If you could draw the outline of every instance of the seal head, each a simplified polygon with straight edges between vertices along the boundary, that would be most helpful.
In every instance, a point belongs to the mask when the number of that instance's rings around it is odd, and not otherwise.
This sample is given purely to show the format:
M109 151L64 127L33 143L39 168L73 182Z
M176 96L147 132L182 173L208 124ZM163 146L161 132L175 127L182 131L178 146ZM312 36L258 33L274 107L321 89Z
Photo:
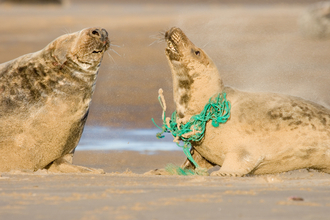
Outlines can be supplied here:
M70 37L76 40L70 46L70 51L65 49L64 45L70 43L70 40L67 39L67 36L63 36L56 41L57 44L65 44L62 46L56 46L57 50L55 50L55 56L63 62L63 58L67 58L68 54L71 59L72 59L78 64L86 69L93 68L97 67L100 63L102 59L104 53L108 48L110 44L108 37L108 34L106 30L101 28L89 28L91 29L86 29Z
M62 36L58 38L49 45L49 49L54 50L53 55L60 65L64 63L68 60L72 60L82 68L82 69L95 71L95 68L98 68L103 57L104 52L109 48L110 42L108 38L108 34L106 30L101 28L89 28L76 33Z
M167 47L165 50L166 55L171 62L173 62L177 61L181 63L186 63L186 65L188 60L190 60L196 62L200 61L200 63L205 65L209 65L210 61L207 56L205 52L201 49L195 46L187 37L181 29L174 27L165 33L165 39L167 43Z
M223 85L220 75L216 66L206 53L191 42L181 29L174 27L165 33L165 40L167 43L167 48L165 49L165 53L172 71L173 84L174 100L176 102L177 112L179 117L184 124L191 116L200 112L205 104L207 103L210 97L222 91ZM204 87L204 89L200 89L200 87Z

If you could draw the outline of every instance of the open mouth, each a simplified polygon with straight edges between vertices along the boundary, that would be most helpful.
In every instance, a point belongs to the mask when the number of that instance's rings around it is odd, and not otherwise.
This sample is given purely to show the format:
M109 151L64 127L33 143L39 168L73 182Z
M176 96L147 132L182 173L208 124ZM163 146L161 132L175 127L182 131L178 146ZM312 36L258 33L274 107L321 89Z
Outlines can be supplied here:
M167 44L167 50L173 54L174 55L179 55L179 50L178 46L181 45L182 41L182 37L181 30L177 28L172 28L172 29L167 32L166 31L165 37Z
M99 53L103 52L103 50L95 50L91 53Z
M96 54L105 52L110 46L110 42L111 41L108 40L104 41L101 45L95 46L98 48L95 48L93 52L91 52Z
M174 27L165 33L165 38L167 45L166 50L165 48L166 54L170 60L174 60L179 61L181 60L181 55L183 51L182 51L184 44L184 38L183 40L184 35L180 29Z
M169 50L173 53L178 54L178 51L177 50L174 46L172 42L173 41L171 41L167 39L167 45Z

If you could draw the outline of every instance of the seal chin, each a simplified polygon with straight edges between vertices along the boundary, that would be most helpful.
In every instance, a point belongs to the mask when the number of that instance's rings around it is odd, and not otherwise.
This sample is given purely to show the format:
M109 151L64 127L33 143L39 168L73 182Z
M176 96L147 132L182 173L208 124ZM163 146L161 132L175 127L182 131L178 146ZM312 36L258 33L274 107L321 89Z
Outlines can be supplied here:
M170 49L171 48L166 48L165 51L165 53L169 60L174 61L180 61L180 57L181 57L179 53Z

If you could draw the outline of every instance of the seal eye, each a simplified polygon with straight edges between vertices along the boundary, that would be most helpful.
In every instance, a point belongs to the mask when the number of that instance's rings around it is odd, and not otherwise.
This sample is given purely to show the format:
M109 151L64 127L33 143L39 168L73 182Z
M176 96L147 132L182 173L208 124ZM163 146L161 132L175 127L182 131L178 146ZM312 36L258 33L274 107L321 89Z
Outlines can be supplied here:
M195 54L198 56L200 56L200 51L195 51Z

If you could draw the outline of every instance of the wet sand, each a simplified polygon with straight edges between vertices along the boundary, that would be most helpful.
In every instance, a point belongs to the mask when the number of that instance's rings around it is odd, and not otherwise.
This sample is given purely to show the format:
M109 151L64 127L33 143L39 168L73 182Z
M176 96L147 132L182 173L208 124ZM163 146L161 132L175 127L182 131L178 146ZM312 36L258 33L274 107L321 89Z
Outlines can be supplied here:
M305 39L300 36L297 25L297 19L307 4L273 4L267 5L231 4L217 4L213 2L205 4L117 4L112 2L107 4L103 2L95 5L73 3L68 7L45 6L26 6L0 5L0 63L30 52L34 52L42 48L58 36L92 26L101 26L107 29L117 54L111 50L103 60L87 125L96 125L126 128L146 128L153 127L150 118L154 117L158 122L162 112L157 99L157 90L163 87L169 108L168 113L173 111L171 76L164 53L165 44L155 42L161 38L158 33L174 26L181 27L196 45L200 46L213 58L223 76L224 83L243 90L279 92L299 96L330 107L329 89L330 81L329 73L330 65L330 40L318 41ZM103 175L70 174L64 175L47 174L41 171L33 174L27 173L3 173L0 179L0 219L190 219L328 219L330 212L330 175L306 170L274 175L254 176L238 178L205 177L153 176L141 175L148 170L162 168L168 163L181 164L185 158L181 151L144 153L125 151L77 151L74 158L75 164L104 169L108 173Z

